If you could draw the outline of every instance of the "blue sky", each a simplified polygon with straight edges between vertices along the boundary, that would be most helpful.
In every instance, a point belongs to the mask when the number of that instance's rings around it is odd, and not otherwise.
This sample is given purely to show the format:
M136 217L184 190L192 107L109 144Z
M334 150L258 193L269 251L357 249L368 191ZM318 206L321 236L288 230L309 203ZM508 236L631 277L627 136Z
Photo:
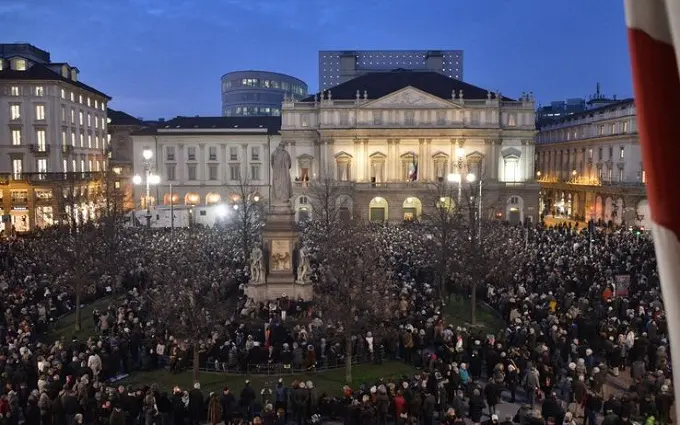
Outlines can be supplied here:
M112 107L149 119L182 115L220 115L220 75L233 70L262 69L291 74L307 82L311 91L318 88L317 56L321 49L464 49L464 80L515 97L523 91L533 91L539 102L590 95L599 80L605 93L631 97L632 89L622 0L269 0L0 0L0 25L3 42L28 42L51 52L53 60L70 62L81 70L81 80L113 96Z

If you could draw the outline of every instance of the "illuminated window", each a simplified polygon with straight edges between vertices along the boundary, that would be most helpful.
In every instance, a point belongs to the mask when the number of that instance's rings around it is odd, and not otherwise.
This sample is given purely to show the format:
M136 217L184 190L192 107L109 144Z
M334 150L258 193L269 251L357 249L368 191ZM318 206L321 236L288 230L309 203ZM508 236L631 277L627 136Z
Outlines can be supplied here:
M23 171L23 160L21 159L13 159L12 162L12 172L14 179L20 179Z
M37 171L40 173L47 173L47 159L42 158L37 160Z
M41 97L45 95L44 87L42 86L36 86L35 89L35 95Z
M624 158L624 150L625 150L624 146L621 146L620 149L619 159L623 160Z
M84 114L81 110L79 113L79 125L82 126L84 125Z
M45 151L46 149L46 131L42 129L36 131L36 138L37 146L39 151Z
M22 134L21 129L13 129L11 130L12 140L12 145L16 146L21 145L22 139Z
M21 108L20 104L11 104L10 109L10 119L13 120L17 120L21 119Z
M27 61L24 59L18 58L13 60L13 68L18 71L25 71L27 68Z
M260 155L260 151L259 147L255 146L256 147L251 147L251 160L254 161L259 161Z
M63 99L67 98L66 97L65 91L64 89L60 89L60 97Z
M14 97L20 96L20 90L19 86L12 86L10 90L10 95Z
M217 159L217 147L215 146L210 146L209 149L209 160L212 161L216 161ZM212 180L217 180L216 178L214 179L209 179Z
M45 105L36 105L36 120L45 120Z

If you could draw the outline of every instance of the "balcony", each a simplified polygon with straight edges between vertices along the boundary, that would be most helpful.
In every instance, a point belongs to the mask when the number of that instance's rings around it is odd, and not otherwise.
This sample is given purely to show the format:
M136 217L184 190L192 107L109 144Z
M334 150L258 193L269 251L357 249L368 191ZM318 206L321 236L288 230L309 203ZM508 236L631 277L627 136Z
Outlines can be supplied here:
M47 172L45 173L23 173L19 174L5 173L0 173L0 183L5 185L14 182L21 182L31 184L58 183L61 182L88 181L104 178L105 172L79 172L53 173Z
M30 151L34 154L38 155L42 154L43 155L48 155L50 152L50 145L48 144L31 144L29 147Z

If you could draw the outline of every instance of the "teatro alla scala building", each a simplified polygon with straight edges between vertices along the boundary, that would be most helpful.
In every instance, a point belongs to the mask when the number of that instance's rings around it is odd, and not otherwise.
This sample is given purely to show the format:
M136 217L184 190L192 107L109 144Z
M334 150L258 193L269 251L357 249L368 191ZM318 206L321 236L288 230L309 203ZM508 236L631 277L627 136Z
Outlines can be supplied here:
M294 181L294 204L298 218L312 213L313 180L331 181L338 188L336 201L343 213L359 219L396 222L420 218L441 201L479 206L480 185L483 218L518 222L538 220L538 185L534 179L535 103L532 94L524 93L516 99L436 73L398 70L387 73L369 73L312 96L296 101L285 99L282 110L281 137L292 159L291 174Z

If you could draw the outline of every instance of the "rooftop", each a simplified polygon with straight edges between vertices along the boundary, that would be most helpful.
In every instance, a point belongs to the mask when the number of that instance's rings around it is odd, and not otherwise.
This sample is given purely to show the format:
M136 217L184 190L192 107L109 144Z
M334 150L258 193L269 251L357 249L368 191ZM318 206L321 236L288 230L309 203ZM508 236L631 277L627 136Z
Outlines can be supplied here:
M634 98L629 98L616 101L612 101L604 105L591 108L581 112L578 112L560 117L543 119L538 123L539 129L542 127L547 127L568 122L577 120L598 114L603 114L608 111L614 111L618 109L624 109L629 106L634 104Z
M124 112L108 108L107 111L107 116L110 121L109 126L121 125L122 126L142 126L146 124L143 121Z
M226 134L256 134L262 132L272 135L278 133L281 127L281 116L256 116L234 117L212 116L214 117L201 117L201 116L189 117L179 116L168 121L158 122L155 126L142 129L134 133L136 135L144 135L171 134L174 132L184 134L186 130L206 130L201 133Z
M110 100L111 97L100 91L81 82L72 80L64 77L58 73L53 71L43 64L35 63L31 67L24 71L20 71L8 68L0 71L0 80L20 80L43 81L58 81L66 83L106 98Z
M357 90L363 95L365 90L369 99L378 99L392 93L409 86L416 88L445 100L451 100L454 90L457 96L462 89L464 99L487 99L489 90L460 81L432 71L412 71L400 69L389 72L369 72L325 91L331 93L332 99L347 100L355 99ZM321 96L321 92L301 100L305 102L314 101L316 95ZM503 96L503 101L513 101L513 99Z

